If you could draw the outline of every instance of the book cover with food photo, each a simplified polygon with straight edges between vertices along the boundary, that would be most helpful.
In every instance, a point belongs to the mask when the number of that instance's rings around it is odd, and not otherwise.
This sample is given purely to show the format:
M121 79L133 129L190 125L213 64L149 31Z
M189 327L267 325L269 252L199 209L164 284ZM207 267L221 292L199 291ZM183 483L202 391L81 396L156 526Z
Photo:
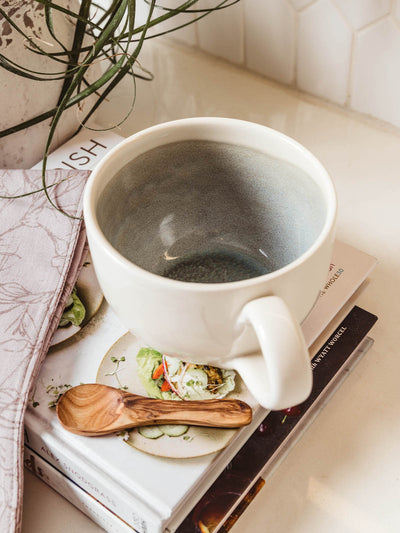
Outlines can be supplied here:
M231 371L208 366L189 364L161 354L127 331L102 297L88 256L34 388L25 419L26 463L37 475L39 462L42 478L109 531L125 531L127 527L141 533L182 532L213 532L220 528L227 530L232 510L242 508L262 486L261 475L276 465L316 415L321 404L355 361L366 351L371 341L365 338L377 318L355 305L351 298L376 265L376 259L337 240L326 284L317 303L301 326L313 358L314 388L309 400L284 412L269 412L259 406L238 375ZM97 383L142 396L171 400L177 402L216 398L242 400L252 408L252 423L238 429L211 428L187 424L140 427L104 436L88 437L71 433L60 425L55 408L61 395L73 387L88 383ZM78 141L80 149L100 144L106 146L105 139L88 136ZM61 153L59 161L68 161L68 151L74 153L76 149L73 144ZM52 165L58 165L55 154Z

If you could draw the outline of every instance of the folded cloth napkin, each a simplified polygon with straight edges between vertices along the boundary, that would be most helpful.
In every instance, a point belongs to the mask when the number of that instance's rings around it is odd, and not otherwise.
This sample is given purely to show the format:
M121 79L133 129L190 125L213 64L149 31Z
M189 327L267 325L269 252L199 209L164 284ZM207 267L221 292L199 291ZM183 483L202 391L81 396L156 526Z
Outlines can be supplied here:
M12 199L0 199L0 529L1 533L20 532L21 522L23 479L23 426L24 414L32 384L37 376L42 362L47 352L52 335L57 327L66 302L77 278L85 249L85 234L81 218L82 212L81 197L89 171L49 170L46 174L47 185L58 184L47 190L52 201L64 211L76 218L68 217L51 205L43 192ZM20 195L41 188L41 170L0 170L0 196Z

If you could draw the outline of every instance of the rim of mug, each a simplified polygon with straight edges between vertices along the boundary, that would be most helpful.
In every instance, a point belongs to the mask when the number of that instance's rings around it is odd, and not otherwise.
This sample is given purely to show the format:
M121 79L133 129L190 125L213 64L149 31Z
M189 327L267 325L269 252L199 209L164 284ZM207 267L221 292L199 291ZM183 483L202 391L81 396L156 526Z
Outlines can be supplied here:
M164 122L144 129L126 138L111 149L94 168L85 187L83 199L83 208L85 225L90 228L93 238L96 238L107 253L124 268L133 271L138 275L166 287L202 292L209 291L231 290L235 288L250 286L257 284L265 280L270 280L294 269L303 263L316 252L329 236L335 226L337 214L337 194L333 183L326 169L313 153L300 143L289 136L265 125L240 119L220 117L191 117ZM122 255L109 241L105 236L98 222L96 212L96 205L92 196L93 190L96 185L97 176L118 151L124 150L136 140L162 130L186 124L206 124L229 122L238 126L241 124L251 128L259 128L267 130L273 135L290 144L305 155L318 169L323 177L324 184L329 191L329 202L327 201L327 210L325 223L318 236L307 250L288 264L274 271L258 276L242 280L227 282L211 283L191 282L172 279L149 271L139 266ZM216 142L228 142L222 140ZM164 143L160 143L156 146L160 146ZM248 146L244 142L243 146ZM117 171L122 169L123 165Z

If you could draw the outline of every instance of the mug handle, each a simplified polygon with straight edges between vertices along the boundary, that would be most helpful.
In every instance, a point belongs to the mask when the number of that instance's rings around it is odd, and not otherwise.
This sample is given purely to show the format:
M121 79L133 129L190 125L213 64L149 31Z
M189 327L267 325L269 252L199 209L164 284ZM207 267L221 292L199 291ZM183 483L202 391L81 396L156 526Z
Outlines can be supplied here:
M301 329L297 321L292 315L287 305L279 296L266 296L248 302L243 308L239 317L239 324L249 324L253 327L258 339L262 353L255 353L237 357L232 360L232 366L241 376L252 395L263 407L273 410L279 410L295 406L302 402L309 396L312 386L312 372L309 354Z

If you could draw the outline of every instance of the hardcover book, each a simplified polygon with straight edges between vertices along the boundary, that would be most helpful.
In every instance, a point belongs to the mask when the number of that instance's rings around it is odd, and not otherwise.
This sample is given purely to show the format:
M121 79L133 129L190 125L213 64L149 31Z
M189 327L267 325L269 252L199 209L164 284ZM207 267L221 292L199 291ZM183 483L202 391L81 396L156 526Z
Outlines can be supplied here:
M377 317L353 305L351 297L369 274L377 262L374 258L341 242L336 242L327 282L316 305L302 325L306 340L311 349L314 384L313 392L307 402L284 412L268 412L257 404L237 375L231 396L243 399L252 406L253 420L249 426L236 430L191 428L178 435L163 434L151 440L136 430L104 437L83 437L66 432L57 421L54 408L60 395L70 387L81 383L100 382L141 394L146 394L137 377L137 355L144 346L135 336L127 332L102 297L88 256L72 296L36 384L25 419L26 451L26 465L47 482L109 531L135 531L139 533L184 532L195 531L209 532L228 527L232 509L242 509L263 484L261 477L277 464L317 413L333 388L373 342L366 337ZM52 155L51 166L76 165L87 169L121 138L112 134L94 136L92 131L80 136ZM98 154L87 159L77 157L90 152Z

